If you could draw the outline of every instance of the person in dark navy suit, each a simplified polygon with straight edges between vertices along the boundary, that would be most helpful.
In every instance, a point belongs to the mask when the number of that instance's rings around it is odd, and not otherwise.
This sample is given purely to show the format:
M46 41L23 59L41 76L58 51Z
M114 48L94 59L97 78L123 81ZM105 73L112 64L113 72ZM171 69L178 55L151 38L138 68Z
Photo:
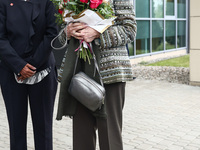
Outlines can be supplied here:
M27 150L27 137L26 133L28 102L30 105L30 110L32 118L33 128L34 132L35 150L52 150L52 120L54 103L57 87L57 74L55 65L55 61L50 44L51 40L57 35L57 27L54 16L55 10L51 0L0 0L0 85L6 108L9 126L10 136L10 150Z

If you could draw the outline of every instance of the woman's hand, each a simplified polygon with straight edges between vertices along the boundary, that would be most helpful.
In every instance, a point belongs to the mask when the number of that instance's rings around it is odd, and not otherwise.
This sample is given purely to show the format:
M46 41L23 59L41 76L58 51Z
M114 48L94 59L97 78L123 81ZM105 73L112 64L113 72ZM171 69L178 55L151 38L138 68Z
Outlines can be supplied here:
M17 78L18 80L22 80L23 82L23 80L32 76L36 73L36 68L33 66L27 63L24 67L20 72L20 75L22 75Z
M77 22L75 23L70 23L67 27L65 31L66 33L67 31L67 37L69 40L71 36L72 36L77 39L82 40L83 40L83 35L84 37L83 33L79 32L82 30L86 28L88 26L84 23Z
M89 43L93 41L95 39L100 37L100 33L94 29L88 26L87 27L81 30L80 33L83 37L83 39L84 41Z

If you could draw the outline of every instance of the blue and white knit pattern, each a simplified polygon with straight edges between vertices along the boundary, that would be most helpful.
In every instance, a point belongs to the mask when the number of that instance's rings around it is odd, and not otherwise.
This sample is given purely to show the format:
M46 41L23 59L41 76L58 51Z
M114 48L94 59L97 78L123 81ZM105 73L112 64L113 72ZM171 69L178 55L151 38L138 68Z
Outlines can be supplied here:
M101 48L101 54L100 52L101 57L100 62L100 70L102 78L104 83L109 84L109 83L122 82L128 81L133 79L131 63L130 62L127 50L125 44L133 42L136 36L137 26L135 19L135 15L133 7L132 1L128 0L115 0L109 2L113 4L113 6L115 11L115 15L119 17L115 20L115 25L107 29L100 37L99 43L97 43Z

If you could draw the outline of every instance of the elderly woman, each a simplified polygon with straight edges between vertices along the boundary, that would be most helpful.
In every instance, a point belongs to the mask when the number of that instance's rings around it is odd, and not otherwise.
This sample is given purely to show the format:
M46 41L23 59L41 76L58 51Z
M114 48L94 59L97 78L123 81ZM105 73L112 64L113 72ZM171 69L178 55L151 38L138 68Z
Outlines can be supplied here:
M113 6L114 11L117 18L114 25L110 27L102 34L82 23L71 23L66 26L65 30L60 37L60 41L64 44L69 39L68 50L64 59L65 62L61 69L62 75L57 119L61 120L63 116L70 116L73 120L73 150L96 150L96 130L98 130L100 150L123 150L122 133L122 113L125 97L125 89L126 81L130 81L133 79L132 70L126 47L126 43L132 43L136 36L136 23L132 0L115 0L110 2ZM105 103L100 110L93 112L88 109L81 104L73 97L68 93L68 89L70 81L73 75L74 68L76 57L76 52L73 51L79 46L79 40L83 40L92 43L93 50L97 58L98 63L106 92ZM79 58L77 69L83 71L91 77L93 77L94 63L90 64L90 65ZM98 75L96 75L95 80L99 81Z

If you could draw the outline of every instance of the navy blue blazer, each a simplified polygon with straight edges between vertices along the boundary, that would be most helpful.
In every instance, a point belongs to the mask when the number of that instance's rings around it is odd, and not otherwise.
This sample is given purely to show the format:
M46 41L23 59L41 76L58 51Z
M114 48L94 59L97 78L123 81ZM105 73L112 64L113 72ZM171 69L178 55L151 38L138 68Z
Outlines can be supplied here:
M45 68L54 64L54 57L52 53L52 49L50 45L51 40L57 35L57 26L55 22L55 17L54 15L55 11L54 6L50 0L0 0L0 84L5 83L8 78L9 74L18 74L23 68L27 63L29 63L38 69L36 70L39 71Z

